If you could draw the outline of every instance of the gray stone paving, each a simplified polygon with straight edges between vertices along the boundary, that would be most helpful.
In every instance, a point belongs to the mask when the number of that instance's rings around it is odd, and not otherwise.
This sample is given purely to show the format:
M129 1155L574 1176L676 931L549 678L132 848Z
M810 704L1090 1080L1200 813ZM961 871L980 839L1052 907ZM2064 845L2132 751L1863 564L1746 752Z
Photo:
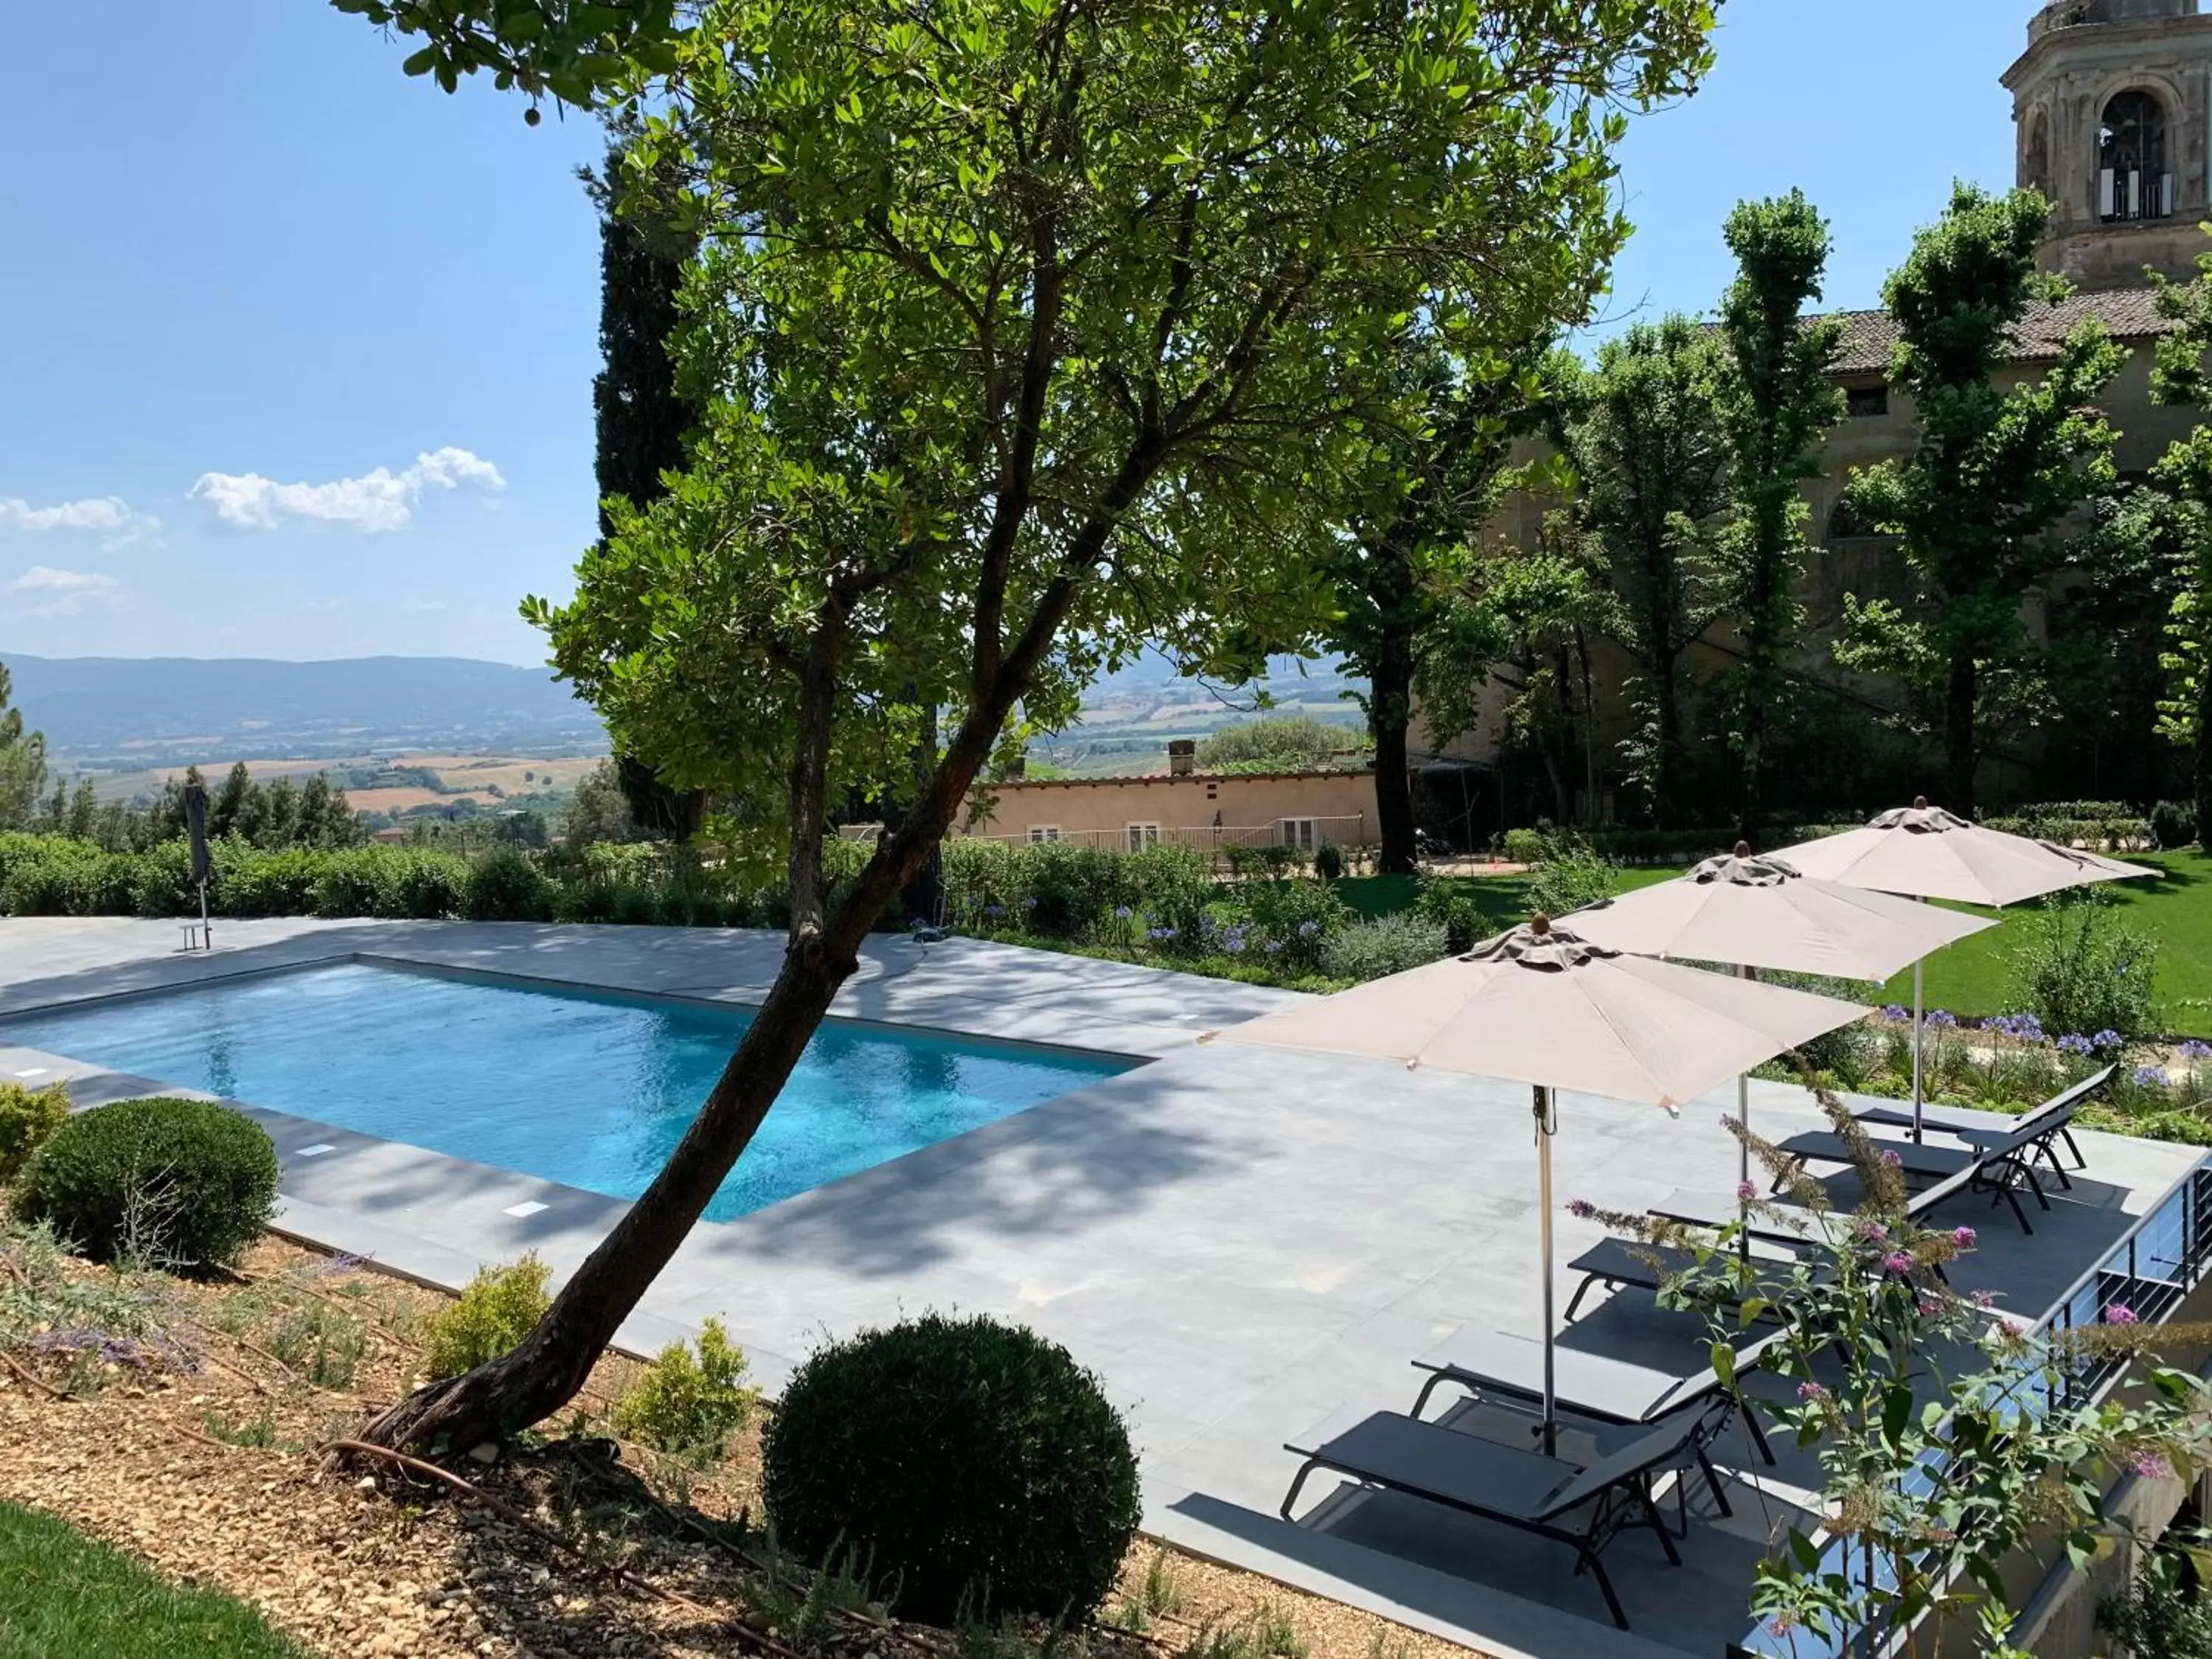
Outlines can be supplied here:
M1539 1329L1533 1151L1525 1088L1378 1064L1194 1043L1198 1033L1294 1003L1290 994L964 940L928 950L886 939L837 1006L842 1015L1155 1057L1152 1063L738 1220L696 1228L623 1335L640 1349L720 1316L772 1386L817 1340L929 1307L984 1310L1024 1320L1067 1345L1129 1413L1145 1464L1147 1529L1186 1546L1505 1655L1714 1655L1748 1622L1740 1616L1763 1528L1786 1523L1787 1468L1727 1526L1708 1515L1671 1571L1645 1538L1626 1537L1608 1557L1638 1635L1620 1636L1568 1555L1488 1528L1348 1494L1323 1500L1316 1526L1274 1517L1293 1468L1280 1443L1343 1404L1406 1409L1416 1379L1407 1362L1464 1322L1534 1335ZM781 941L769 935L661 929L473 924L219 923L217 953L184 959L166 923L0 921L0 1012L349 954L736 1001L756 1000L773 973ZM283 1152L288 1227L444 1285L526 1248L570 1270L620 1211L617 1201L256 1108ZM2084 1133L2091 1174L2025 1238L2004 1212L1962 1206L1956 1217L1983 1229L1976 1269L2010 1308L2037 1315L2197 1160L2191 1149ZM1559 1194L1637 1211L1682 1187L1721 1194L1733 1185L1736 1154L1719 1121L1734 1090L1692 1103L1677 1122L1656 1110L1569 1097L1555 1150ZM1632 1294L1597 1305L1563 1340L1691 1370L1699 1334ZM0 1077L34 1066L77 1077L88 1099L140 1086L56 1057L0 1048ZM1753 1113L1771 1133L1815 1118L1799 1091L1755 1084ZM1601 1231L1562 1216L1562 1263Z

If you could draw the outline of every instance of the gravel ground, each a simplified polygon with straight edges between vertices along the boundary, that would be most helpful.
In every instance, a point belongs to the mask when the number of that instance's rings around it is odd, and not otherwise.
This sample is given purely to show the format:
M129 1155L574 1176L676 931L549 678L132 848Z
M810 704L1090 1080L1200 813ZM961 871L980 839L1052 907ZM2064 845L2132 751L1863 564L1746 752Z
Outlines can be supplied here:
M330 1659L366 1656L528 1656L530 1659L672 1659L767 1652L902 1659L958 1651L947 1632L890 1624L862 1609L810 1618L764 1585L759 1565L686 1528L684 1512L711 1521L743 1518L757 1499L757 1431L747 1431L722 1465L703 1474L658 1465L650 1452L585 1435L555 1439L489 1469L465 1462L465 1475L533 1524L526 1527L397 1468L368 1474L338 1468L320 1449L399 1394L413 1375L418 1322L442 1297L273 1240L257 1247L240 1282L150 1281L166 1298L167 1328L202 1357L191 1373L107 1369L95 1392L56 1398L52 1363L0 1366L0 1498L51 1512L141 1557L173 1580L213 1586L256 1604L273 1625ZM1340 1606L1138 1541L1108 1614L1142 1633L1096 1632L1077 1650L1097 1658L1437 1659L1468 1651ZM257 1310L274 1301L295 1308L327 1307L357 1320L367 1339L356 1372L343 1388L319 1388L273 1354ZM603 1414L636 1368L610 1355L578 1405ZM1025 1649L1006 1647L988 1659L1016 1659ZM1223 1632L1251 1638L1224 1647Z

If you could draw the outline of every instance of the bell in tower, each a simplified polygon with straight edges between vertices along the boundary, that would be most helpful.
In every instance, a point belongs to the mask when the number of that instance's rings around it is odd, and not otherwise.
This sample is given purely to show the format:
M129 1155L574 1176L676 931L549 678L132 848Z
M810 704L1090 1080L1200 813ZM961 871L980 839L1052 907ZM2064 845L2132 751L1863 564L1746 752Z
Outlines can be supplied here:
M2059 0L2043 7L2029 24L2027 51L2007 70L2002 82L2014 96L2020 185L2039 189L2055 204L2042 262L2088 290L2140 287L2148 266L2181 279L2194 275L2196 257L2212 245L2198 227L2212 214L2212 16L2200 14L2198 0Z

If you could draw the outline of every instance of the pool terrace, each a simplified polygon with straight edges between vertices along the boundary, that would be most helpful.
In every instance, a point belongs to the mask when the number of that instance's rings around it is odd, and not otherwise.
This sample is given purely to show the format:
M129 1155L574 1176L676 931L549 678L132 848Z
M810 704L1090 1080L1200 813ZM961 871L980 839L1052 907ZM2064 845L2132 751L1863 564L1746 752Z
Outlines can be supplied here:
M1498 1528L1310 1481L1301 1525L1275 1516L1295 1465L1280 1444L1340 1406L1406 1409L1418 1382L1408 1361L1463 1323L1538 1333L1534 1164L1525 1089L1366 1062L1194 1043L1198 1033L1294 1003L1290 994L964 940L923 950L884 939L837 1006L842 1016L1149 1058L1150 1064L734 1221L701 1224L623 1334L643 1349L720 1316L771 1386L820 1339L932 1306L991 1312L1027 1322L1069 1346L1128 1413L1145 1466L1147 1529L1185 1547L1503 1655L1719 1657L1747 1637L1750 1566L1817 1480L1800 1459L1769 1471L1736 1455L1733 1519L1697 1501L1683 1566L1668 1567L1648 1534L1624 1536L1606 1555L1633 1628L1620 1633L1568 1553ZM762 933L492 924L222 923L214 955L179 957L164 923L0 920L0 1014L240 972L362 958L714 1000L755 1001L772 978L781 941ZM528 1248L570 1269L611 1224L619 1201L253 1107L283 1155L285 1228L446 1285ZM1944 1213L1982 1230L1973 1279L2030 1320L2112 1293L2095 1266L2128 1246L2145 1218L2195 1186L2195 1150L2084 1133L2088 1169L2029 1236L1976 1200ZM1691 1104L1678 1123L1653 1110L1567 1097L1555 1151L1560 1194L1638 1210L1679 1188L1723 1193L1734 1180L1733 1090ZM1565 1340L1619 1357L1695 1370L1700 1331L1632 1291L1590 1307ZM142 1091L149 1085L63 1057L0 1048L0 1073L68 1076L81 1103ZM1817 1120L1798 1091L1754 1085L1753 1121L1776 1135ZM1561 1262L1600 1236L1595 1224L1560 1218ZM1469 1424L1516 1436L1521 1424Z

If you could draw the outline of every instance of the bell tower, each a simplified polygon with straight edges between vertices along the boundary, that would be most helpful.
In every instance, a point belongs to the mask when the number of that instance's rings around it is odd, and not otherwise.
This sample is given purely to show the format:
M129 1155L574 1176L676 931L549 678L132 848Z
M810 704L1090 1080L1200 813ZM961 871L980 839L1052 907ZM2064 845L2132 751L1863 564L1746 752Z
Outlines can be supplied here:
M2002 77L2015 105L2018 184L2039 189L2056 204L2041 261L2087 290L2140 287L2148 266L2179 279L2194 275L2196 256L2212 248L2200 225L2212 216L2212 15L2199 15L2199 0L2057 0L2043 7L2028 26L2028 48Z

